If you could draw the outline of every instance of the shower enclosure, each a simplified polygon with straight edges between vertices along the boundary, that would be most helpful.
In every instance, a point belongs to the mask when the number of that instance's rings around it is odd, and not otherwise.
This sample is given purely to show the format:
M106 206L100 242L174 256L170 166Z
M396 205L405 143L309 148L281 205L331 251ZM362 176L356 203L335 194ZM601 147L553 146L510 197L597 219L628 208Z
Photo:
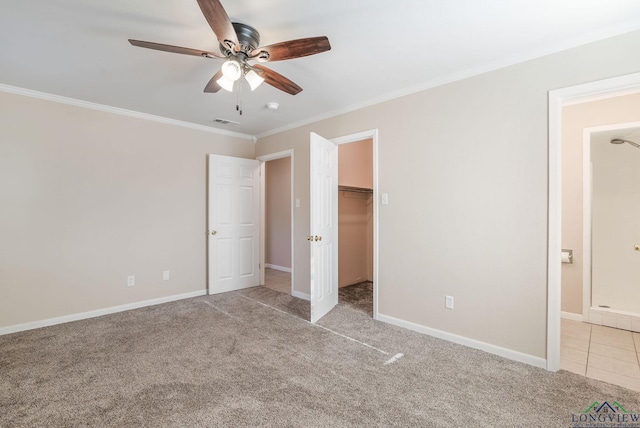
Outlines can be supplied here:
M601 324L629 330L640 331L640 149L640 145L631 140L623 138L606 138L593 134L591 141L591 171L590 175L591 245L587 250L591 256L590 270L591 282L589 316L590 320L602 320ZM585 201L589 199L585 193Z

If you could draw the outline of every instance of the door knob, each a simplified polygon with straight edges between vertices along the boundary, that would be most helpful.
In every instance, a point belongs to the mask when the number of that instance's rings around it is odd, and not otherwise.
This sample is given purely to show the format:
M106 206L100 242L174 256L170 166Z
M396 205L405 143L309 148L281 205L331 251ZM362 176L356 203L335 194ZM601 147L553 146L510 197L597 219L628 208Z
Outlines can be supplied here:
M211 235L216 235L217 233L217 231L215 230L211 230Z
M307 240L310 241L312 241L313 237L314 236L307 236Z
M321 236L317 236L316 234L315 239L316 243L317 241L321 241L322 239L322 237Z

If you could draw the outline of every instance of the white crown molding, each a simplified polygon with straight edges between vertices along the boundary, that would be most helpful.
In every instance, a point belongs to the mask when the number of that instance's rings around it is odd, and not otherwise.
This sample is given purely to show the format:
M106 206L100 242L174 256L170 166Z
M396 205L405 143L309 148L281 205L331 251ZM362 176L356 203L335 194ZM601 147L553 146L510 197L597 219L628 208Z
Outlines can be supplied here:
M502 60L435 79L407 88L331 111L306 119L277 128L265 131L255 136L211 127L149 114L99 104L12 86L0 84L0 91L22 95L122 115L223 135L246 139L255 142L260 139L351 112L417 93L440 86L469 78L517 64L554 54L569 49L639 30L640 24L633 19L613 27L605 28L554 46L554 50L544 49L532 49Z
M597 32L563 43L556 45L552 51L545 49L535 49L495 62L438 78L423 83L362 102L338 109L258 134L255 136L259 139L284 132L317 122L396 99L455 82L539 58L613 37L629 33L640 29L638 22L630 21L615 28L610 28Z
M255 143L256 137L246 134L223 130L211 127L149 114L120 108L90 102L62 96L27 89L8 85L0 84L0 92L5 92L69 105L111 113L176 126L227 136L250 140Z

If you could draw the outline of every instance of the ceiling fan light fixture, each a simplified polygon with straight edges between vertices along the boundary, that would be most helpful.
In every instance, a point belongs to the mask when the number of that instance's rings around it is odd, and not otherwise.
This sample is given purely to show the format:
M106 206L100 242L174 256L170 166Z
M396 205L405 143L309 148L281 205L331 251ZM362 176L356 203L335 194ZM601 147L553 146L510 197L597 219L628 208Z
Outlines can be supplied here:
M242 73L242 66L238 61L234 60L228 60L222 65L221 70L223 74L223 77L228 79L232 81L236 81L241 77Z
M217 84L222 88L230 92L233 92L235 81L223 75L223 76L216 81Z
M245 74L245 78L249 84L252 91L253 91L258 87L264 82L264 78L259 75L259 74L252 70L250 70Z

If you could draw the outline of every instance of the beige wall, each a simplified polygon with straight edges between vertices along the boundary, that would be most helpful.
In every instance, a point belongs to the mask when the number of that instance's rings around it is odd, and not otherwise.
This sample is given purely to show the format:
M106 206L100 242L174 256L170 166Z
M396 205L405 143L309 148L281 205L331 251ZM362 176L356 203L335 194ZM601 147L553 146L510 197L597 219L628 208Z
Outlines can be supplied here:
M251 141L42 100L0 92L0 307L0 327L4 327L206 289L206 153L254 158L254 146ZM136 275L136 286L126 287L127 275ZM171 271L170 281L162 281L163 270Z
M301 200L301 208L295 210L295 238L303 250L295 253L294 266L297 286L309 288L309 254L305 239L309 232L309 133L313 131L329 139L375 128L379 129L379 192L389 194L389 205L381 205L379 215L379 314L541 358L546 356L547 264L548 91L555 89L640 71L640 57L632 54L640 49L640 32L634 32L431 89L259 139L256 146L257 156L289 149L295 150L295 197ZM444 309L445 294L455 296L455 310Z
M583 161L583 130L587 128L636 121L640 120L640 94L629 95L567 106L563 108L562 117L562 248L573 249L574 264L562 264L562 298L561 307L562 311L577 314L583 314L583 286L582 282L583 262Z
M266 162L266 177L265 184L266 200L265 207L266 213L265 238L266 246L265 263L281 267L291 268L291 158L287 157Z
M338 179L339 185L372 189L373 187L373 152L372 139L365 139L365 140L338 145Z

